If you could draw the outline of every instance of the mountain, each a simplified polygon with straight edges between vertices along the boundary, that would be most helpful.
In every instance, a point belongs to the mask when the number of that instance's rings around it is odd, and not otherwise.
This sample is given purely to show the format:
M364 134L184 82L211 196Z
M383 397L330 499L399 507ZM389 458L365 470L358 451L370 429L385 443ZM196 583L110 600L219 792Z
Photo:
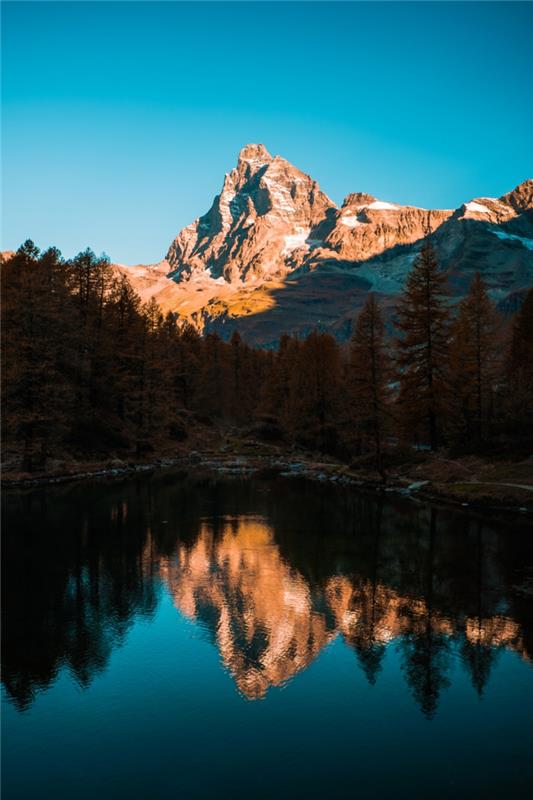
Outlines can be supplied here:
M167 254L167 260L178 278L190 277L197 273L208 271L213 279L221 278L230 283L263 281L282 276L301 264L311 249L322 244L322 229L324 222L335 210L334 204L319 188L317 183L279 156L273 158L262 145L248 145L240 152L237 167L225 176L221 194L217 196L208 213L183 230L173 242Z
M393 303L425 238L430 237L442 267L448 274L451 293L461 298L476 270L482 271L492 295L503 310L515 310L526 287L533 285L533 180L528 180L500 198L476 197L454 210L430 210L387 202L361 192L348 195L339 209L321 190L317 182L280 156L272 156L262 144L249 144L241 150L236 167L225 176L221 191L206 214L183 229L172 242L165 258L156 265L120 266L144 300L154 296L164 309L174 311L201 330L216 330L227 336L237 327L251 342L272 344L283 331L305 333L315 327L330 329L341 338L349 335L352 319L370 290L381 294L385 308Z

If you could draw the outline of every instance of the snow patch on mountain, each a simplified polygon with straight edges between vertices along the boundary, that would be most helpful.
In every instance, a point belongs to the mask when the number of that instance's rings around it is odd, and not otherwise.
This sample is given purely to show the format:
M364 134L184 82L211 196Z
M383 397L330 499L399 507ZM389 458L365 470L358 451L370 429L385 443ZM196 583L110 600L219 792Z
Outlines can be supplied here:
M367 264L357 267L357 275L370 283L369 291L373 291L389 295L393 295L399 293L402 289L406 277L412 268L413 263L418 255L418 251L414 251L384 264Z
M474 201L471 201L465 204L465 208L467 211L479 213L490 213L490 209L486 206L482 204L478 203Z
M494 229L490 229L490 232L497 236L499 239L504 240L516 241L523 245L527 250L533 250L533 239L528 238L506 233L506 232Z
M356 215L345 215L340 217L340 222L341 224L352 228L364 224L360 221L359 221Z
M376 200L372 200L371 202L358 203L357 205L351 205L351 209L361 210L365 209L382 210L397 210L401 207L385 201Z
M284 247L282 251L282 255L288 255L293 251L302 247L307 246L306 241L310 232L309 228L306 229L298 227L295 234L291 235L286 235L284 238Z
M375 201L370 204L367 207L371 209L380 210L397 210L399 206L383 201Z

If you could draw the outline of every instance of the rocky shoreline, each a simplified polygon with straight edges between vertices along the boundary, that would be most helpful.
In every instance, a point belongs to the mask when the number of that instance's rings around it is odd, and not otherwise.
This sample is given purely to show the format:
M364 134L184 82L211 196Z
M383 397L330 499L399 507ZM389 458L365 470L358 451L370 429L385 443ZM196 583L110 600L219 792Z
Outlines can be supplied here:
M439 502L472 509L524 516L533 514L533 485L477 481L445 482L423 479L416 475L392 473L384 480L376 473L353 469L339 462L310 460L305 458L281 456L237 455L233 453L203 453L195 450L177 457L167 457L139 463L118 461L60 472L43 473L33 476L21 475L2 477L2 488L8 490L28 489L87 480L117 479L145 475L163 470L176 470L181 478L190 474L275 480L306 480L346 489L355 489L406 497L416 500Z

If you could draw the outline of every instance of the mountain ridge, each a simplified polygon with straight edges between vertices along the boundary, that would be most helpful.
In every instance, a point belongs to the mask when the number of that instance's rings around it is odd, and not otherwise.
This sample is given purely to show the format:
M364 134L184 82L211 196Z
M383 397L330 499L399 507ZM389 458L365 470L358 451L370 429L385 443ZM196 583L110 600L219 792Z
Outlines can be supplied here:
M350 333L345 317L355 315L369 290L381 294L385 306L398 294L424 239L430 237L442 267L448 273L452 295L461 296L477 268L483 273L493 298L504 307L533 282L533 180L527 179L499 198L477 197L464 202L456 209L425 209L381 200L365 192L350 192L339 207L321 190L317 182L281 156L271 155L263 144L248 144L240 150L236 166L224 176L222 187L208 211L181 230L170 245L164 259L153 265L115 265L131 282L144 301L154 297L165 311L172 311L201 331L215 330L227 336L236 326L258 344L273 341L283 332L305 333L314 327L326 327L341 337Z

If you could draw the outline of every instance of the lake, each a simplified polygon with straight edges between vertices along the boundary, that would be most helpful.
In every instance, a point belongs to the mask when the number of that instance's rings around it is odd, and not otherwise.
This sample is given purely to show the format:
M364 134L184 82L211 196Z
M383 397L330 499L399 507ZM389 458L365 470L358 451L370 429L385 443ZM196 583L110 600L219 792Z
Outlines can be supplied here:
M63 799L274 798L530 798L533 788L533 534L525 519L511 523L401 498L379 497L295 480L269 481L186 477L170 472L142 478L5 493L3 505L3 797Z

